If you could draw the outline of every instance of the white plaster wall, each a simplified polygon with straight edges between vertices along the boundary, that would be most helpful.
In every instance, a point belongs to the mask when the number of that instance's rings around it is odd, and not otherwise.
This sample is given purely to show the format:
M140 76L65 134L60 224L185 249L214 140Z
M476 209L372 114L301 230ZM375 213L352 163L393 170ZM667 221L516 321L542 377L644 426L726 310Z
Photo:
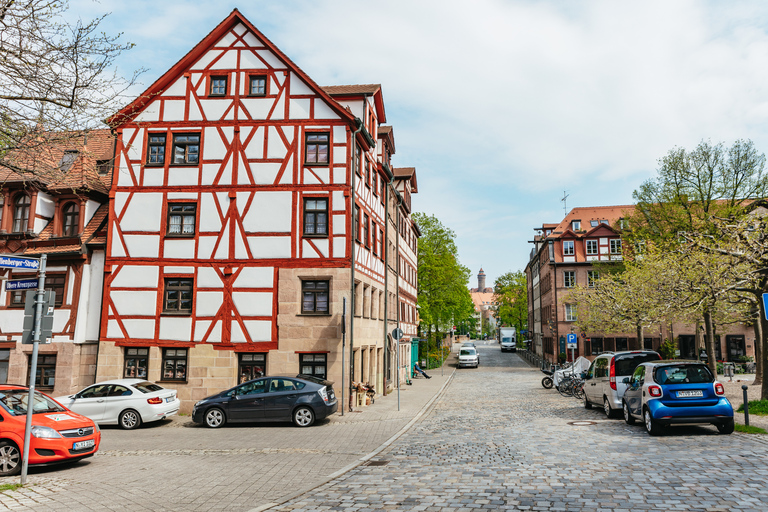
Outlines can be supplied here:
M255 163L250 164L255 183L258 184L274 184L281 166L281 164L277 163L265 162ZM286 173L290 173L290 170L286 168Z
M97 210L101 204L99 202L91 200L87 200L85 205L84 220L84 225L86 225L92 218L94 214Z
M163 197L161 193L140 193L134 194L126 207L126 211L120 224L122 231L140 231L144 232L159 231L161 219L163 215L162 209Z
M197 288L222 288L223 284L221 279L215 269L208 267L199 267L197 274Z
M291 240L289 236L283 237L249 237L248 240L254 258L286 258L291 257L291 248L290 246Z
M250 288L271 288L273 284L274 272L273 267L245 267L238 276L234 284L235 287Z
M173 239L167 238L164 243L164 258L172 258L195 259L195 239Z
M123 237L130 256L134 258L157 258L159 254L159 236L151 235L124 235Z
M178 79L164 91L161 95L165 97L170 96L186 96L186 78L182 76Z
M253 342L254 341L272 341L272 326L270 321L245 320L244 323Z
M135 288L136 287L148 287L153 288L158 286L158 279L159 271L157 266L150 266L126 265L121 267L119 271L112 281L111 286L118 288L123 287Z
M167 122L180 121L184 121L185 108L186 102L183 100L167 100L164 102L163 113L163 121Z
M148 104L140 114L135 118L135 122L139 123L144 122L154 122L159 120L160 102L159 100L155 100Z
M222 226L221 220L212 194L208 193L202 193L200 199L200 217L199 230L205 232L217 232L221 230ZM224 212L228 207L228 202L220 205Z
M222 50L211 50L202 55L198 61L193 64L190 69L195 70L203 70L211 62L222 53ZM193 83L196 83L196 78L193 74Z
M70 318L71 310L55 309L53 316L53 332L59 332L63 331Z
M192 317L160 317L159 338L166 340L191 341L192 337Z
M336 258L346 257L346 237L333 237L333 257Z
M270 292L232 292L233 301L239 312L242 316L272 316L272 304L273 294Z
M157 300L159 291L119 290L111 290L110 297L117 313L121 316L130 316L134 315L145 316L153 316L156 314Z
M269 98L242 98L241 102L253 119L258 120L265 120L271 109L275 99Z
M196 313L198 317L214 316L218 311L223 301L223 292L204 291L206 292L198 292L196 296Z
M199 176L199 172L197 168L193 167L170 167L168 171L168 186L194 186L198 184Z
M276 192L257 192L248 212L243 220L243 225L246 232L291 232L291 217L292 195L290 192L275 191Z
M154 339L155 319L123 319L123 324L125 327L129 337L132 339Z

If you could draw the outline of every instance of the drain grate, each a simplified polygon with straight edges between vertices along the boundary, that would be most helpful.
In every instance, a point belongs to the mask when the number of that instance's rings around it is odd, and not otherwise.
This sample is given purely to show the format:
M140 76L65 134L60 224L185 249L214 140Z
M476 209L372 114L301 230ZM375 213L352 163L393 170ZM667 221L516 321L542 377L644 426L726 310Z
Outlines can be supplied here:
M370 460L363 465L366 466L382 466L386 465L391 461L387 460Z

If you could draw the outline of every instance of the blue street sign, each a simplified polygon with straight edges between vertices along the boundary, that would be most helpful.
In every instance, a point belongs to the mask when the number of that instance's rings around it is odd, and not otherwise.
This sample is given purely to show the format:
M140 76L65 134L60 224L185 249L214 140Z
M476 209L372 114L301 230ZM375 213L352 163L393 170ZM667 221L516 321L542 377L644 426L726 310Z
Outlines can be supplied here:
M577 348L577 335L573 333L569 333L568 335L567 333L567 344L569 349L573 348Z
M7 280L5 286L6 291L32 289L36 289L38 285L38 279L20 279L18 280Z
M767 321L768 319L768 293L764 293L763 295L762 293L762 298L764 307L764 311L766 318Z
M5 268L23 269L38 270L40 263L39 259L23 257L19 257L3 255L0 255L0 267Z

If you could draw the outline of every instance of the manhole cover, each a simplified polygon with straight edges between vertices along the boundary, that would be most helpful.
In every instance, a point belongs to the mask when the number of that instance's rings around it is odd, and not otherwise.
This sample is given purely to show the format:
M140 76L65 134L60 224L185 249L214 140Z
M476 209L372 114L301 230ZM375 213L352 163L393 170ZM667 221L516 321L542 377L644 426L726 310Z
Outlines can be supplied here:
M569 422L566 424L573 426L590 426L595 425L598 423L591 421L571 421L573 422Z

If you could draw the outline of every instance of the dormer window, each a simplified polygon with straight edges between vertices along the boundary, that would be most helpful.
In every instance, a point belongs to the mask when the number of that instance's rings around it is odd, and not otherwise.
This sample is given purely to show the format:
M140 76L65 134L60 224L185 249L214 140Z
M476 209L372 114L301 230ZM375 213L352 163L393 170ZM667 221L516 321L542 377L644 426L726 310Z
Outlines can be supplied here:
M563 244L563 255L574 255L574 242L572 241L564 241Z
M595 220L591 220L590 222L590 226L593 227L597 227L599 223L599 221Z
M572 230L574 231L578 231L581 229L580 226L580 220L573 220L572 223Z
M15 200L14 207L12 231L15 233L21 233L26 231L28 226L30 203L30 198L26 194L22 194Z
M67 172L72 166L78 155L78 151L74 150L68 150L63 155L58 167L63 172Z
M602 220L600 221L602 224L609 225L609 221L607 220Z
M62 210L62 236L77 236L79 229L79 207L76 202L67 203Z

